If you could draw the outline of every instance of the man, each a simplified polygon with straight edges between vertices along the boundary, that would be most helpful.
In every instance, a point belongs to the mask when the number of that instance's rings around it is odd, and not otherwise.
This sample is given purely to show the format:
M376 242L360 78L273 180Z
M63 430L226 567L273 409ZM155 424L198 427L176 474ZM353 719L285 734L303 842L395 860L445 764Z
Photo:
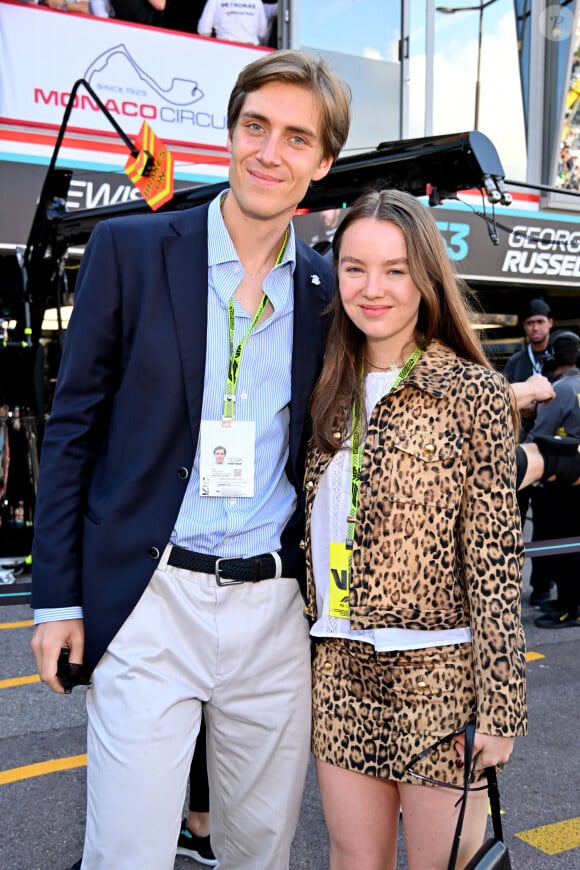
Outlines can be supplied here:
M241 71L228 103L229 191L208 205L182 212L123 218L98 224L85 253L42 454L33 555L33 603L37 625L32 643L41 677L55 692L63 691L55 673L60 647L70 646L70 662L83 662L94 673L88 695L88 801L83 870L173 867L188 771L204 704L209 779L212 793L212 842L222 870L275 870L287 868L309 758L310 666L308 627L303 615L302 482L306 410L322 359L325 311L334 281L325 261L296 239L290 221L309 184L325 177L349 134L349 88L320 62L297 50L266 54ZM243 464L242 496L208 497L201 494L199 470L224 431L233 432L241 455L260 462Z
M554 401L539 407L535 424L528 437L529 442L540 436L560 435L580 439L580 370L578 366L580 339L573 331L560 330L551 337L550 343L554 353ZM545 566L544 572L555 580L559 596L555 602L546 601L540 605L540 609L546 611L534 621L539 628L559 628L580 626L580 596L578 584L580 569L580 553L567 553L553 556L545 556L538 560ZM541 487L542 497L539 503L541 511L542 539L577 538L580 534L580 489L572 486L552 487Z
M522 383L535 374L543 374L546 358L549 354L548 349L548 341L553 322L549 305L542 299L531 299L524 307L520 315L523 330L528 340L525 347L511 356L504 367L503 373L511 383ZM530 584L532 588L530 602L534 607L550 597L550 582L546 581L543 560L534 559ZM536 504L543 494L539 491L525 488L518 491L517 498L523 525L526 518L531 500L534 524L541 513L541 505ZM536 401L520 406L520 414L522 423L521 440L524 440L534 423L537 406ZM540 529L535 530L540 533Z
M535 373L544 374L544 366L549 337L553 322L548 304L542 299L532 299L525 306L520 317L523 329L528 341L525 347L513 354L508 360L503 370L504 374L510 382L522 382ZM530 429L535 415L535 406L521 409L524 428Z
M257 45L264 41L268 33L268 24L262 0L246 0L239 2L228 0L207 0L206 4L198 22L198 34L205 36L210 36L215 33L216 38L227 41L232 41L247 44Z

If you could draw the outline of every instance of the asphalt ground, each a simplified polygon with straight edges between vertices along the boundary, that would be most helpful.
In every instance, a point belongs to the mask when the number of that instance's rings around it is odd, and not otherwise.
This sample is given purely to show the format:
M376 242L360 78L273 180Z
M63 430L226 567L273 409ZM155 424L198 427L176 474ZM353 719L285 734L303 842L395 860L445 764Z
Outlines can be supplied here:
M76 688L70 696L56 696L38 681L29 644L32 631L28 605L0 606L0 869L5 870L66 870L81 856L84 824L85 754L85 731L84 688ZM528 692L530 727L529 737L517 740L512 760L500 778L504 828L514 870L578 870L580 866L580 673L580 631L577 627L555 630L541 630L532 623L538 612L527 604L530 589L525 582L523 615L528 647ZM328 843L312 764L309 769L300 822L293 846L290 870L323 870L328 867ZM200 864L179 856L174 865L179 870L199 870ZM407 868L401 842L398 870Z

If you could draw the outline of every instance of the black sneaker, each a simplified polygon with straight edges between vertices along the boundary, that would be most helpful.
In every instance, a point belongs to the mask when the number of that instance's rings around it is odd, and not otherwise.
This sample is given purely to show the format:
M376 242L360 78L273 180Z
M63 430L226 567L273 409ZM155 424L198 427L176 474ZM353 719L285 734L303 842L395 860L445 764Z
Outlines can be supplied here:
M576 626L580 627L580 609L573 611L563 611L550 613L546 613L535 620L535 625L541 628L552 628L556 629L560 628Z
M193 834L187 826L185 817L182 822L181 830L179 835L176 853L178 855L189 857L195 860L200 864L211 867L218 867L218 862L211 847L210 836L203 837L199 837Z

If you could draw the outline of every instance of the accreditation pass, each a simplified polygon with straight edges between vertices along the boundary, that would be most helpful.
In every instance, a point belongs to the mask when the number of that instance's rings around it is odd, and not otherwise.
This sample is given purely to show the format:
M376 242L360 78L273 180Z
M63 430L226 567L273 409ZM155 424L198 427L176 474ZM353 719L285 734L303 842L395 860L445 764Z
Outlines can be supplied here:
M256 432L255 421L219 420L203 420L200 429L200 496L205 497L253 497L255 484L255 450Z

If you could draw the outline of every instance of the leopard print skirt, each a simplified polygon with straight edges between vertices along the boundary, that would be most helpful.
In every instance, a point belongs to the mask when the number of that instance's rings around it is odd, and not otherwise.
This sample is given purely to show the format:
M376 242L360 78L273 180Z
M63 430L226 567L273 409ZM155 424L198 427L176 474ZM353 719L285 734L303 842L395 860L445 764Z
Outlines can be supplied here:
M372 646L362 642L337 639L323 639L315 643L313 666L313 726L312 747L315 757L334 765L372 776L416 784L424 782L404 770L411 759L475 717L475 688L471 644L464 644L416 650L376 653ZM413 771L447 784L463 785L463 769L456 763L461 757L452 739L431 752L413 767Z

